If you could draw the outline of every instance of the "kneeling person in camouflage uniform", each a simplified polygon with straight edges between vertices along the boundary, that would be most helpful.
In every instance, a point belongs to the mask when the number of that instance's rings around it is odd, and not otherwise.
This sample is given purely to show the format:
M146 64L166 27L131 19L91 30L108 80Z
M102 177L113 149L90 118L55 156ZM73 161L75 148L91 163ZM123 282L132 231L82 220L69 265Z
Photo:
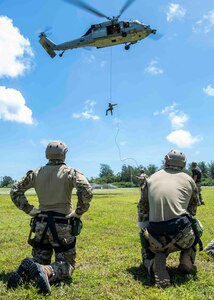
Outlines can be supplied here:
M182 152L175 150L171 150L165 157L165 167L148 178L141 193L141 197L138 206L138 214L139 226L141 230L140 235L141 239L143 264L147 269L150 275L154 274L156 286L165 287L170 286L170 278L166 268L166 259L169 253L176 251L181 251L179 269L186 273L191 273L195 268L194 264L196 252L196 246L198 239L192 225L192 218L195 216L198 203L198 191L195 183L193 179L182 171L186 164L185 156Z
M46 150L46 157L49 161L46 165L33 171L29 171L21 180L14 184L11 190L11 198L17 207L33 217L31 223L31 229L28 242L33 247L32 250L33 259L29 258L24 260L16 271L10 277L8 283L8 288L15 288L21 283L26 280L34 279L37 287L41 293L46 294L51 292L49 283L55 282L70 277L75 268L76 246L76 237L80 231L82 223L80 219L83 213L85 213L89 208L92 197L92 190L90 185L84 175L76 170L69 167L64 163L67 151L67 147L63 142L57 141L53 141L48 144ZM25 192L32 187L35 189L39 202L39 210L30 204L26 198ZM76 210L72 212L72 201L71 203L72 189L76 187L78 200ZM51 263L53 251L55 252L55 262ZM32 231L35 233L35 237L31 238Z

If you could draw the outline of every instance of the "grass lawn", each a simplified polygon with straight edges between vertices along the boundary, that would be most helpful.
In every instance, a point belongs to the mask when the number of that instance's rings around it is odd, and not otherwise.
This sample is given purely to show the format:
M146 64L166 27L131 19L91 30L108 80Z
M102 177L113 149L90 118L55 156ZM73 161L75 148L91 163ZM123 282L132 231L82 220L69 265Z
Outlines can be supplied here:
M198 267L197 275L190 275L186 276L178 272L178 252L170 255L167 262L173 285L165 290L157 288L150 284L142 267L140 245L137 223L137 204L139 196L139 189L116 189L114 190L95 190L90 209L82 218L84 224L82 232L77 241L77 264L71 282L64 282L56 286L52 286L52 293L49 299L96 299L148 299L154 300L158 299L189 300L214 299L214 260L204 252L197 252L196 262ZM0 209L1 213L0 226L0 299L43 299L47 298L37 294L36 289L31 285L20 287L16 291L6 290L7 280L10 274L24 258L31 255L31 248L26 242L28 238L30 217L16 208L5 191L0 192ZM214 194L214 188L203 188L203 194L206 204L205 206L199 206L197 214L205 229L202 239L205 247L214 237L213 216ZM29 193L28 198L30 203L37 205L37 198L33 193ZM74 204L77 196L73 196Z

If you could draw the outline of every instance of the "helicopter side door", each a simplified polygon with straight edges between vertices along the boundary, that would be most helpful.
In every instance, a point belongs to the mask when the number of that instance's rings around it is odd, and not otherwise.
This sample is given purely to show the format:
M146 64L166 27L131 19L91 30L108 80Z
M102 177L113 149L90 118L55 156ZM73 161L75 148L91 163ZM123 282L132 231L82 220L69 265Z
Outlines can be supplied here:
M107 36L106 27L102 27L99 23L98 25L94 25L92 28L92 35L93 39L105 37Z
M107 29L107 35L111 35L120 33L121 32L120 25L118 24L114 24L110 25L106 27Z

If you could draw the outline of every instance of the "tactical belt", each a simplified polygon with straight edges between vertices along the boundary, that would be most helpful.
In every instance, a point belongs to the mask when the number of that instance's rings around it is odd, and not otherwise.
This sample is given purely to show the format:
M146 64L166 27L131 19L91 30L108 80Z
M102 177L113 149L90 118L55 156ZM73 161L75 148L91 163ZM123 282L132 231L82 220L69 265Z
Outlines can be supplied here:
M182 216L165 221L157 222L149 222L148 230L150 234L155 237L166 235L168 236L169 235L175 236L185 228L191 225L191 223L187 215L182 215Z
M53 217L55 223L66 224L70 225L68 224L70 224L70 219L66 219L62 217ZM46 217L38 216L37 218L36 216L36 221L39 222L48 222L48 216Z

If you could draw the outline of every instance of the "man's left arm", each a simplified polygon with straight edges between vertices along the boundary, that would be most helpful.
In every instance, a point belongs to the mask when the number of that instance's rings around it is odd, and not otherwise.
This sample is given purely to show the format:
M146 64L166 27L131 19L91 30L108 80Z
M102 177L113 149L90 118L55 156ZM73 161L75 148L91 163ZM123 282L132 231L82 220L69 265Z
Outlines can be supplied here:
M28 171L26 175L18 181L14 183L11 189L10 193L11 199L18 209L22 210L26 213L29 214L29 212L31 212L34 207L33 205L29 204L29 203L25 195L25 192L32 187L33 187L33 171Z
M147 182L146 180L143 189L141 189L141 196L139 202L137 206L138 210L138 221L140 222L144 222L149 220L149 206L148 193L148 189Z
M192 181L192 195L187 208L188 213L190 213L190 215L195 216L196 214L197 208L199 203L200 203L198 190L196 185L194 181Z
M83 174L77 171L75 171L75 185L77 192L76 192L78 200L75 212L77 216L77 217L81 217L83 213L84 213L89 209L91 200L92 200L93 195L92 192L92 188L88 181Z

